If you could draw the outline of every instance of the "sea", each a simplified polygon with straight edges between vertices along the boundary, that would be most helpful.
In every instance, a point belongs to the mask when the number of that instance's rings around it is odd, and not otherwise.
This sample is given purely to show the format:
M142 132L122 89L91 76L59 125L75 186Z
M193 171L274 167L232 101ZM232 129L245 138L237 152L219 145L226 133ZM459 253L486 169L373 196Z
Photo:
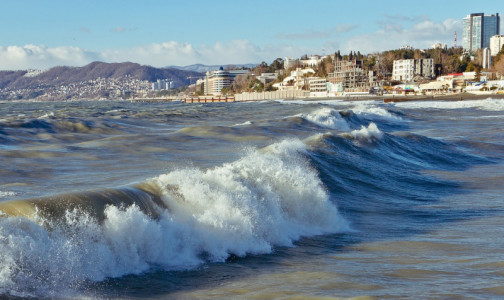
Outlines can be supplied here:
M438 100L385 103L380 99L361 101L327 100L321 101L289 100L231 103L133 103L128 101L0 102L0 298L23 299L399 299L502 299L504 295L504 99L490 98L479 100Z

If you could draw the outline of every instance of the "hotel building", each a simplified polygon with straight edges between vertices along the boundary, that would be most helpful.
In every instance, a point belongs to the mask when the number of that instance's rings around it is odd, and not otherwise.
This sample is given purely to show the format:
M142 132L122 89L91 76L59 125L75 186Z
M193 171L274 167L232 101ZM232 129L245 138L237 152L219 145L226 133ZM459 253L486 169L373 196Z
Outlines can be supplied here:
M227 88L230 87L236 76L251 73L247 70L234 70L226 71L221 68L220 70L207 72L204 81L204 89L205 95L220 95L223 88Z

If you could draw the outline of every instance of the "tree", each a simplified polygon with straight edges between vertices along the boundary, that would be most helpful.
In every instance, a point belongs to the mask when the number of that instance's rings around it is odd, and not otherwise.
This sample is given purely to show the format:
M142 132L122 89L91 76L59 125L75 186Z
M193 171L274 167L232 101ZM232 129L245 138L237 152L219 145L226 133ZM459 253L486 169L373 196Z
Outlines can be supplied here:
M472 72L477 70L477 66L471 61L470 61L467 66L465 70L465 72Z
M336 53L335 51L335 60L342 60L343 57L342 57L339 49Z
M253 76L249 74L243 74L235 77L235 79L232 84L232 89L236 92L241 92L247 90L250 83L250 82L254 80L254 76Z
M373 70L376 64L376 58L373 56L369 56L363 60L363 65L365 70L368 71Z
M493 70L501 76L501 77L504 76L504 59L498 59L500 60L496 61L493 67Z
M226 95L232 93L232 88L230 87L225 87L221 89L221 93L222 95Z
M280 58L277 58L270 64L269 69L270 73L272 73L278 70L282 70L283 68L283 64L284 60Z
M475 72L476 72L475 77L475 81L478 82L481 80L481 67L476 67Z
M248 86L249 90L257 92L261 92L264 91L264 84L261 82L256 78L255 78L251 81L250 81Z

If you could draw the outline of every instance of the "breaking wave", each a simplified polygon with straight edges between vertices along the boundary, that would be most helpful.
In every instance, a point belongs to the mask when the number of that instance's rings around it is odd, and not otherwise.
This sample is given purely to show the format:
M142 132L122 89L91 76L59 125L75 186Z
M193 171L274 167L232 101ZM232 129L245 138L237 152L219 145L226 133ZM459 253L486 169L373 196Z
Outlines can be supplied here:
M383 132L379 130L379 129L375 123L371 123L367 126L369 127L361 126L361 128L362 129L350 131L352 132L341 134L344 136L349 137L355 140L362 142L372 143L373 141L380 140L383 136Z
M365 117L372 118L377 118L389 121L403 121L403 119L399 116L395 115L391 113L387 110L381 107L380 107L373 105L369 105L359 104L351 108L351 111L358 115Z
M346 121L340 115L339 111L329 108L323 108L308 114L303 114L297 115L304 119L309 121L317 125L322 127L344 131L348 131L350 128Z
M253 148L241 159L212 169L204 170L193 168L174 170L133 187L53 197L49 199L25 200L0 203L3 214L0 220L0 293L21 296L71 296L88 282L100 281L107 278L147 272L155 267L167 270L191 269L208 262L223 262L232 255L240 256L271 253L275 246L290 246L302 236L310 236L347 230L347 224L330 198L316 172L306 160L306 145L298 140L286 140L258 150Z

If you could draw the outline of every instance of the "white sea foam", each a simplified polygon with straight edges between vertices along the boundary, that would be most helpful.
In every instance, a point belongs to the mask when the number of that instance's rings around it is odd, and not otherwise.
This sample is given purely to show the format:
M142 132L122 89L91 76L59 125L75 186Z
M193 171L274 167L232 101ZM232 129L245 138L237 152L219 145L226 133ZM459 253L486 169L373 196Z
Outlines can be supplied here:
M233 127L244 126L252 125L252 122L250 121L245 121L245 122L238 124L232 125Z
M9 191L0 191L0 198L7 197L16 196L17 194L15 192Z
M345 135L350 137L358 141L360 141L370 143L383 137L383 132L379 130L379 129L375 123L370 123L367 128L365 126L361 126L361 129L357 130L354 130L348 133L344 134Z
M350 129L347 123L341 116L339 112L333 109L329 108L323 108L308 114L303 114L297 115L313 123L326 128L335 129L344 131L348 131Z
M432 108L437 109L453 109L470 108L474 108L482 110L493 111L504 111L504 99L493 99L489 98L484 100L472 100L450 101L429 101L403 102L395 103L394 105L401 108L420 109Z
M54 112L51 111L51 112L45 114L37 118L39 119L43 119L53 117L55 116Z
M351 108L351 109L355 114L367 117L372 117L370 118L376 117L390 121L400 121L404 120L402 118L391 113L385 109L381 107L379 107L375 105L368 105L361 103L360 103Z
M248 154L239 160L206 171L192 168L173 171L153 179L162 189L162 198L168 209L157 219L150 218L136 206L124 207L109 206L105 210L105 219L101 224L88 216L85 212L67 211L65 218L59 222L40 219L30 220L19 217L0 218L0 294L50 296L71 295L85 280L100 281L108 277L118 277L128 274L137 274L147 271L154 265L172 270L193 268L205 262L222 262L231 254L242 256L249 254L270 253L275 246L289 246L302 236L310 236L347 230L347 225L330 199L315 171L311 168L304 158L305 145L299 139L277 143L260 150L250 150Z

